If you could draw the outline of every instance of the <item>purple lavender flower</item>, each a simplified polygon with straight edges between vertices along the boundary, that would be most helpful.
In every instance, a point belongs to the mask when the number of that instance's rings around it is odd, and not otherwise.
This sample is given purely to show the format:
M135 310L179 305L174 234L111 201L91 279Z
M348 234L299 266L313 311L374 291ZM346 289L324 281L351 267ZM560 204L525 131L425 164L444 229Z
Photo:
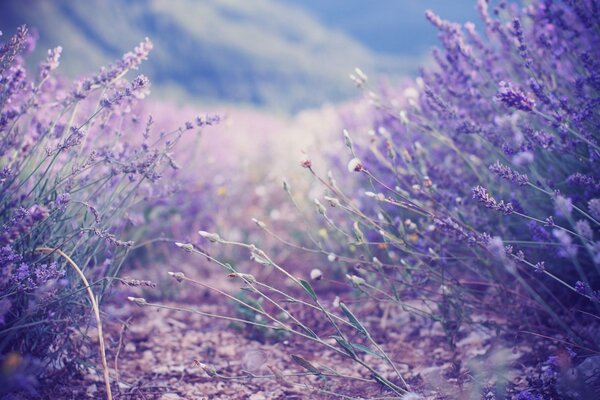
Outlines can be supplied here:
M600 198L594 198L588 201L588 205L589 211L592 217L593 217L597 220L600 220Z
M555 211L557 215L565 217L569 217L571 215L573 208L572 199L568 198L561 195L557 195L554 200L555 206Z
M577 292L584 295L588 294L591 290L589 286L590 285L586 283L581 281L577 281L574 286Z
M489 193L483 186L477 186L472 189L473 198L484 204L486 208L496 209L497 205L497 202Z
M563 230L559 229L553 229L552 232L553 236L558 240L560 244L559 255L565 258L573 258L577 256L578 248L573 242L571 237L568 233Z
M10 311L12 307L12 302L7 298L3 298L5 299L0 299L0 327L4 326L6 323L6 317L7 315Z
M516 400L544 400L543 396L541 395L532 393L530 390L526 390L520 392L516 394L515 399Z
M529 229L531 236L532 239L537 242L546 242L550 241L550 235L543 226L542 226L538 223L535 221L529 221L527 225Z
M498 161L495 163L489 166L489 170L496 175L500 177L508 180L521 186L527 185L529 181L527 175L521 174L513 170L509 167L502 164Z
M218 124L221 120L221 117L218 115L207 115L203 117L201 116L197 116L195 120L196 126L199 127L210 126Z
M505 203L502 199L499 203L491 196L487 190L481 186L477 186L472 189L473 198L484 204L486 208L493 209L502 212L506 215L508 215L514 212L514 206L510 203Z
M535 270L535 272L539 273L543 273L545 270L545 262L543 261L539 261L541 262L537 262L534 266Z
M71 197L69 193L62 193L57 196L55 201L54 203L56 208L64 210L64 209L71 199Z
M510 108L515 108L522 111L531 112L535 105L535 101L520 89L509 82L501 81L499 84L499 88L495 98L501 102L501 103Z
M587 239L593 239L593 232L590 224L588 220L580 220L575 223L575 230L578 234Z
M41 80L44 80L49 77L50 71L54 70L59 67L59 62L60 56L62 52L62 47L59 46L55 48L48 50L48 55L44 63L40 64L40 71L39 75Z

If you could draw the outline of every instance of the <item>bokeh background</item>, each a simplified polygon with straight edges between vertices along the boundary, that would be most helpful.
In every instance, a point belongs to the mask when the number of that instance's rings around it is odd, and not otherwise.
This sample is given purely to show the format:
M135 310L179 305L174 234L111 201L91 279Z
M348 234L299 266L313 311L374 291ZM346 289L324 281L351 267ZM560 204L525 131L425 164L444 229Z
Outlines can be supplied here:
M61 71L74 78L108 63L130 49L146 36L154 42L155 48L142 70L152 80L154 96L186 104L232 104L267 109L287 114L329 102L338 102L358 95L347 75L357 66L371 76L384 77L392 81L416 74L419 66L426 62L430 48L436 44L436 31L424 18L425 9L431 8L444 18L460 22L477 20L473 2L469 0L381 0L374 2L359 0L150 0L144 1L122 0L3 0L0 4L0 25L6 33L12 33L17 26L24 23L38 30L39 42L32 61L42 60L47 49L60 45L64 48L61 64Z

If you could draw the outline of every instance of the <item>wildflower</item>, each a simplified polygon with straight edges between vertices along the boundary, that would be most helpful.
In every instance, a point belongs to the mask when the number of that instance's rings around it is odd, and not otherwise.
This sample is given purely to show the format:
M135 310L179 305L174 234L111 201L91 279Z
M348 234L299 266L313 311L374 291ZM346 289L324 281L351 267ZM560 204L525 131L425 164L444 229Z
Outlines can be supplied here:
M522 111L528 112L532 111L535 105L535 101L520 89L516 87L512 84L508 82L502 81L499 84L499 89L496 95L496 99L498 100L506 106L510 108L515 108Z
M483 186L477 186L472 189L473 198L484 204L486 208L491 208L493 209L498 206L496 201Z
M359 172L363 170L364 168L362 162L357 158L353 158L348 162L347 167L348 171L351 172Z
M534 266L535 270L535 272L539 273L543 273L545 270L545 262L543 261L539 261L541 262L537 262Z
M557 215L565 217L569 217L571 215L573 207L572 200L568 198L561 195L557 195L554 199L555 207L555 211Z
M195 119L195 123L197 127L212 126L217 124L221 122L221 118L222 119L220 115L206 115L205 117L197 116Z
M222 240L219 235L215 233L211 233L204 231L200 230L202 231L198 231L198 234L202 237L214 243L219 242L223 241Z
M253 275L249 274L234 272L236 273L232 273L228 274L228 277L233 278L237 277L249 283L256 283L257 281L255 277Z
M259 228L264 229L266 228L266 224L263 222L255 218L252 218L252 222L254 222Z
M571 236L563 230L557 229L553 229L552 232L553 236L559 241L560 245L559 255L565 258L569 258L576 257L578 250L577 245L573 244Z
M477 186L472 189L473 198L484 204L486 208L493 209L502 212L506 215L510 214L514 212L514 206L510 203L504 203L504 201L497 202L489 193L486 189L481 186Z
M172 277L178 281L178 282L182 282L185 278L185 276L183 272L168 272L168 275Z
M132 302L133 302L139 306L144 306L148 303L147 302L144 298L128 297L127 299Z
M312 161L310 159L306 159L302 161L301 160L300 164L303 168L310 169L312 166Z
M147 287L154 288L158 285L156 283L148 280L141 280L125 277L120 280L120 282L124 285L130 287Z
M322 275L323 277L321 270L315 268L311 270L310 275L311 280L318 280L322 279Z
M8 314L11 310L12 306L12 302L7 298L2 298L4 299L0 299L0 327L4 326L6 323L6 319Z
M351 275L347 274L346 277L354 286L358 287L366 284L366 281L362 278L355 275Z
M352 141L347 130L345 128L343 131L344 141L347 148L352 149Z
M362 70L357 67L357 68L354 69L354 74L350 74L350 79L358 86L356 87L361 87L367 82L368 78L364 73Z
M364 243L365 241L365 237L359 226L358 222L356 220L353 224L353 230L357 243Z
M324 216L325 216L326 212L326 208L321 204L319 200L315 198L313 201L316 206L319 213L320 214Z
M253 245L252 244L250 251L251 249L251 260L263 265L271 265L272 263L269 259L268 257L263 250L257 248Z
M541 395L535 394L528 390L526 390L520 392L516 394L515 399L516 400L543 400L543 396Z
M521 174L502 164L497 160L496 163L489 166L489 170L496 175L500 177L508 180L521 186L527 185L529 181L527 175Z
M575 223L575 230L578 234L587 239L592 239L593 237L593 232L591 227L589 221L585 220L580 220Z
M48 50L48 54L45 62L40 65L40 71L39 76L42 81L48 77L50 72L55 69L59 66L59 62L60 56L62 52L62 47L58 46L56 48Z
M600 198L594 198L590 200L589 199L588 205L589 211L592 217L596 219L596 220L600 220Z
M62 193L57 196L55 201L54 204L56 208L63 210L70 201L71 197L69 193Z
M338 258L336 254L332 253L329 253L327 257L329 262L335 262L337 259Z
M327 196L324 196L324 199L329 203L330 207L337 207L341 206L341 201L340 203L339 199Z
M185 243L175 242L175 244L178 248L182 248L184 250L188 252L193 252L194 248L194 246L193 245L189 243Z

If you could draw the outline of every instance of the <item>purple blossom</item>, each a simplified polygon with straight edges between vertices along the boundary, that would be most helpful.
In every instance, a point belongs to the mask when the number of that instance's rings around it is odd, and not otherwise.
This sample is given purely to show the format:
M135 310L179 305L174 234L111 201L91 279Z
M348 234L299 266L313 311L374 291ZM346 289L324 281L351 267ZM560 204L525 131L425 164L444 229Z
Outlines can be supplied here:
M543 273L545 270L545 262L543 261L539 261L541 262L537 262L534 266L535 270L535 272L539 273Z
M55 201L54 203L56 208L63 209L63 210L70 201L71 197L69 193L62 193L57 196Z
M195 123L197 127L211 126L217 124L221 121L221 117L218 115L207 115L203 117L201 116L197 116L195 120Z
M563 230L559 229L553 229L552 232L553 236L558 240L560 244L559 255L565 258L573 258L577 256L578 248L573 242L571 237L568 233Z
M588 220L580 220L575 223L575 230L578 234L587 239L593 239L593 232L590 224Z
M40 64L40 71L39 75L41 80L44 80L49 77L50 71L57 69L59 65L59 61L62 51L62 47L58 46L56 48L48 50L48 55L44 63Z
M588 201L588 203L589 213L590 211L591 216L597 220L600 220L600 198L594 198Z
M557 195L554 200L555 206L555 211L558 216L568 217L571 215L573 208L572 199L568 198L561 195Z
M484 204L486 208L494 209L494 210L502 212L506 215L508 215L514 212L514 206L510 203L505 203L502 199L499 203L491 196L487 190L481 186L477 186L472 189L473 198Z
M516 400L544 400L543 396L538 394L535 394L529 390L525 390L520 392L516 394L515 399Z
M535 221L529 221L527 225L529 229L531 236L532 239L537 242L549 242L551 237L545 228Z
M535 101L520 89L509 82L501 81L499 84L499 88L495 98L501 102L501 103L510 108L515 108L522 111L531 112L535 105Z
M7 298L3 298L5 299L0 299L0 327L2 327L7 323L6 319L7 315L11 310L12 306L12 302Z
M529 181L527 175L521 174L515 171L509 167L502 164L498 161L497 162L489 166L489 170L496 175L504 179L506 179L521 186L527 185Z
M587 295L591 290L589 286L590 285L585 282L579 281L577 281L574 286L577 292L581 293L579 294Z

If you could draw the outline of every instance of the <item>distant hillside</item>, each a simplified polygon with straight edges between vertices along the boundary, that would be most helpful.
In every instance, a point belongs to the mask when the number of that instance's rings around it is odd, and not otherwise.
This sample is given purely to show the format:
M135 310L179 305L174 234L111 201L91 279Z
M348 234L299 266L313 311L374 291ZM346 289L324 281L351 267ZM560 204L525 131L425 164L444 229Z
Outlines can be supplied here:
M399 76L415 70L419 57L403 58L377 55L341 31L328 28L297 5L275 0L151 0L145 1L123 0L92 0L80 1L58 0L3 0L0 4L0 28L8 36L22 23L38 28L40 41L34 57L41 58L48 48L63 45L62 70L73 76L92 71L118 57L148 35L155 44L155 50L142 71L150 76L154 86L159 92L181 93L208 101L256 105L288 111L319 105L325 101L337 101L357 93L346 76L356 65L371 73Z

